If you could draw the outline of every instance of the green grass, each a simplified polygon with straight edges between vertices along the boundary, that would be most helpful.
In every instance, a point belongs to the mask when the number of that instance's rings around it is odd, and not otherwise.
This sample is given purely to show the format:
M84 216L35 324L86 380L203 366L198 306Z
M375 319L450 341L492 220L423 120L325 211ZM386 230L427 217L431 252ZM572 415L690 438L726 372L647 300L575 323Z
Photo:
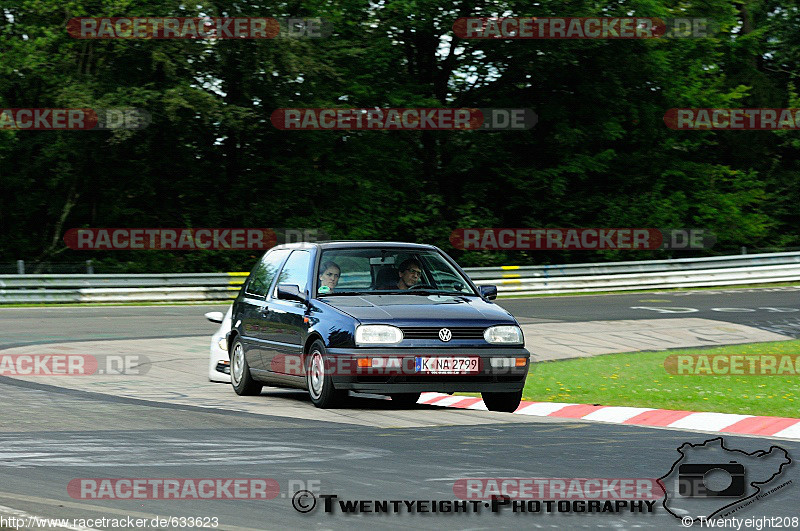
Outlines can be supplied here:
M800 418L800 375L683 375L669 374L664 367L665 358L670 355L689 354L800 355L800 340L728 346L704 349L687 349L652 352L642 352L602 355L593 357L532 364L523 394L523 400L551 402L563 402L746 414Z

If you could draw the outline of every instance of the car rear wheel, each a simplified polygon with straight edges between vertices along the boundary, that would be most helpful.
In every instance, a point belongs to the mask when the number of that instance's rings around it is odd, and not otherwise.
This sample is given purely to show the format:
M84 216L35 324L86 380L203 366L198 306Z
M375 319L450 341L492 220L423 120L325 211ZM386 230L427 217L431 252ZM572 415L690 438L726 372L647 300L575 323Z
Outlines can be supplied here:
M238 395L246 396L259 395L264 385L257 382L252 378L244 353L243 346L240 339L236 338L233 343L230 366L231 376L231 383L234 390Z
M422 393L396 393L390 395L392 403L397 406L404 407L410 407L416 404L420 397Z
M522 391L508 392L483 392L482 395L483 401L488 410L502 412L513 412L518 408L521 401Z
M312 345L306 358L306 381L310 398L312 402L316 407L323 408L331 408L341 404L347 395L347 391L337 390L334 387L330 371L326 370L325 363L326 351L322 342L317 339Z

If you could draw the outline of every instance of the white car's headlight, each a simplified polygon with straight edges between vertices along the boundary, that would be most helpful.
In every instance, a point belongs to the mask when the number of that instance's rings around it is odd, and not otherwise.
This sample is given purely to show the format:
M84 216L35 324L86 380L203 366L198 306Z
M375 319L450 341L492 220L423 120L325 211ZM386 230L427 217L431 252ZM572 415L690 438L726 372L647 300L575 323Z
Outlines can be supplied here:
M503 325L501 326L493 326L486 329L484 333L484 338L488 343L497 344L523 344L523 337L521 329L517 326L509 325Z
M399 328L388 325L360 325L356 328L355 339L357 345L386 344L400 343L403 339L403 333Z

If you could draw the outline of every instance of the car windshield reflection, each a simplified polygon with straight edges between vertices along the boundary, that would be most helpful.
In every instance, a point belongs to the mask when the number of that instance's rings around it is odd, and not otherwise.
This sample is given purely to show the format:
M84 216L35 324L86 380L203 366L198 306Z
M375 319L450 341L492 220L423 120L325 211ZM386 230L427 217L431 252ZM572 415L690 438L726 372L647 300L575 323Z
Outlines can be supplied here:
M325 250L322 254L317 276L317 295L321 297L330 296L387 295L438 295L477 296L468 279L444 256L440 252L433 250L421 250L417 248L363 248L345 249L337 248Z

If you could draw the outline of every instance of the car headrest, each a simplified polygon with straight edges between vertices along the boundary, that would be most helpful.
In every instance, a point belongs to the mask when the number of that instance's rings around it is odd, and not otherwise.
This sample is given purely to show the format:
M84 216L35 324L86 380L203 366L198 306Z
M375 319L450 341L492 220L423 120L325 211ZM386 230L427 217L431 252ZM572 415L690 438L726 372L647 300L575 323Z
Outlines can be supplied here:
M377 271L375 283L375 289L391 289L395 288L399 279L398 270L391 265L387 265L382 267Z

